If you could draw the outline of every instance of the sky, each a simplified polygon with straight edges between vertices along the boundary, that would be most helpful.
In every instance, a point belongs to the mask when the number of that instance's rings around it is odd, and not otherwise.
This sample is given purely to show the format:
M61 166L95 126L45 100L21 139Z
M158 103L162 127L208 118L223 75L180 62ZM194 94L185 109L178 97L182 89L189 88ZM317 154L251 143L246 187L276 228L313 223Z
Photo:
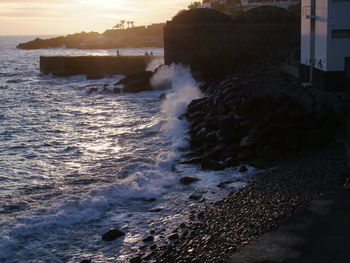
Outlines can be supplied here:
M135 26L164 22L171 19L178 11L187 7L192 2L189 0L0 0L0 35L61 35L75 33L84 31L88 32L92 31L101 32L113 27L119 20L135 21Z

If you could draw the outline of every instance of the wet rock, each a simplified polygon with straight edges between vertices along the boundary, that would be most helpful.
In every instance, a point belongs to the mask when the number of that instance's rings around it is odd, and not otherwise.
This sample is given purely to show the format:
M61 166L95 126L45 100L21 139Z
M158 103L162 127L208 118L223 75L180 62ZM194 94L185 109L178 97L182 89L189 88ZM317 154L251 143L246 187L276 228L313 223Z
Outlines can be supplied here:
M217 187L220 188L225 188L227 184L228 185L237 181L233 180L227 180L229 181L224 181L218 184Z
M189 105L188 108L188 112L193 113L193 112L202 110L203 107L208 103L210 99L208 98L200 98L202 99L197 99L192 101Z
M179 235L175 233L173 234L172 234L169 236L168 237L169 240L171 241L179 239Z
M159 97L161 100L165 100L167 98L167 94L166 93L162 93Z
M102 235L102 240L105 241L111 241L115 240L120 237L125 236L125 233L119 229L117 228L113 229L111 229L107 231L107 232Z
M80 262L81 263L91 263L93 261L86 259L85 259Z
M180 179L180 183L186 185L191 184L200 180L199 178L192 177L186 176L185 177L181 177Z
M153 74L153 72L149 71L145 71L137 73L128 76L118 81L115 85L124 85L123 92L131 93L135 93L145 91L152 90L152 89L150 85L150 80Z
M129 260L129 263L141 263L142 261L141 256L137 256Z
M198 156L197 157L193 156L194 157L184 157L180 159L179 163L182 164L194 164L201 163L202 157Z
M239 160L235 158L230 157L228 158L224 161L225 168L226 167L234 167L239 165L240 163L240 161Z
M153 257L154 253L154 251L150 251L152 252L147 253L142 259L147 261L148 260L149 260Z
M194 192L196 193L192 193L189 197L190 199L195 200L196 200L196 201L201 199L203 196L201 193Z
M154 241L154 237L153 236L149 236L145 238L144 237L143 242L153 242Z
M253 146L255 143L256 145L257 140L256 138L249 136L247 136L243 138L242 139L240 143L240 147L243 148L245 148Z
M248 171L248 168L246 166L242 165L241 167L240 165L239 172L244 173Z
M90 88L87 90L87 94L91 94L91 93L99 91L97 90L99 89L95 87L91 87L93 88Z
M205 170L216 170L216 171L225 169L225 166L222 164L211 159L207 157L205 158L203 158L201 164L201 168Z

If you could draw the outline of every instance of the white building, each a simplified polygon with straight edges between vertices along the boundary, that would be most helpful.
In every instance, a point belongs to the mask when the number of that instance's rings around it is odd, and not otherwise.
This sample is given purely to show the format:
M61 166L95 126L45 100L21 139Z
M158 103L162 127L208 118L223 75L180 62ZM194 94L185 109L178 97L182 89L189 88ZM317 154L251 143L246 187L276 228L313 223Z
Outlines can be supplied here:
M269 5L270 6L274 6L283 8L287 8L293 5L300 3L300 0L241 0L242 9L246 11L257 7Z
M300 76L303 81L308 82L326 90L340 90L346 88L350 88L350 0L302 0L302 13L301 48L301 59Z
M283 8L288 8L289 6L294 5L300 3L300 0L240 0L240 7L245 11L258 7L269 5L271 6L275 6ZM214 3L226 4L230 2L229 1L223 0L211 0L207 2L202 4L201 8L211 8L211 4Z

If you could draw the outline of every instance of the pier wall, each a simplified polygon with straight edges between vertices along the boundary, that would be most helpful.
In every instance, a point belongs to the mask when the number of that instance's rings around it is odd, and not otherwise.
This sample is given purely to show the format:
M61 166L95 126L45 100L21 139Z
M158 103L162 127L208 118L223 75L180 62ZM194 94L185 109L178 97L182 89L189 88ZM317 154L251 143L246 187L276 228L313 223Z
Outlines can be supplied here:
M152 58L144 56L40 56L40 71L44 74L52 74L56 76L88 75L88 77L95 78L118 74L127 75L145 70L146 67Z

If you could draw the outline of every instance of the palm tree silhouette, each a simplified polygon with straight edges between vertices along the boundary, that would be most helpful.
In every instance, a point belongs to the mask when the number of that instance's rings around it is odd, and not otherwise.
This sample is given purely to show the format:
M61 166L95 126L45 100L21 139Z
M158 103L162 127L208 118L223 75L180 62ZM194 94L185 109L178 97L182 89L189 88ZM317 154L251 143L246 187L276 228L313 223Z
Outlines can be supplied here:
M120 23L121 21L122 29L124 29L125 20L121 20Z
M130 21L127 21L128 28L130 28Z
M134 23L136 23L134 21L130 21L131 27L134 27Z

